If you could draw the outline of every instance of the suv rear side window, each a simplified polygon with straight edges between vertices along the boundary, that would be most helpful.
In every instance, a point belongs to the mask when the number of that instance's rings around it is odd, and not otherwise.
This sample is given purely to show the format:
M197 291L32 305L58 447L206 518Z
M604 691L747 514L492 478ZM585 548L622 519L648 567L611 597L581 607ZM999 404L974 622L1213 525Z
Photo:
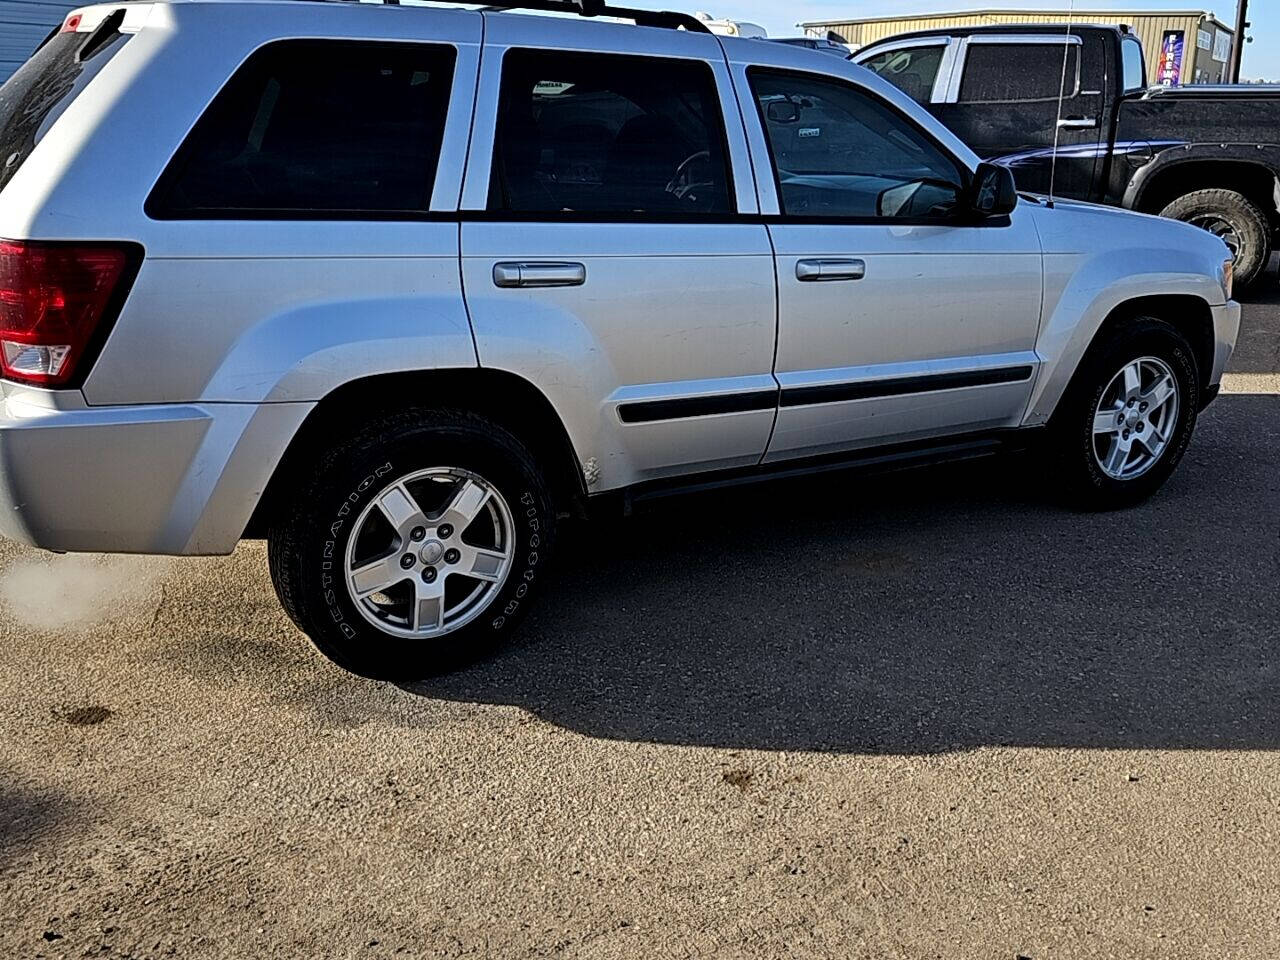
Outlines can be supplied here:
M946 48L945 44L937 44L893 49L873 56L861 64L890 82L919 103L928 103L931 99L933 87Z
M103 34L80 32L59 33L50 39L0 87L0 190L11 180L27 157L62 113L103 67L123 46L127 36L111 30L111 24L104 24Z
M420 214L428 209L440 152L455 60L454 48L441 45L346 41L297 40L275 42L254 53L223 88L187 138L147 203L148 214L165 219L330 217L338 219Z
M1063 70L1063 44L1061 40L1055 43L972 43L968 49L958 96L959 102L1023 102L1057 100L1061 86L1065 99L1075 96L1079 88L1079 44L1067 44L1065 80Z
M491 210L518 212L635 213L675 217L727 213L733 209L724 129L713 73L705 63L634 56L512 50L505 58L489 206Z

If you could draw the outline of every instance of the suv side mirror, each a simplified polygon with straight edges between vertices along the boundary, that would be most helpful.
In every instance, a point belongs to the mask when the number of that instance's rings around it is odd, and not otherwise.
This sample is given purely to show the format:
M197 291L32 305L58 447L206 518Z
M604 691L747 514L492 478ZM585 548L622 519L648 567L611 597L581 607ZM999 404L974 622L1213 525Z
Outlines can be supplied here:
M981 162L976 170L968 192L966 207L977 217L984 218L1007 215L1016 207L1018 199L1013 173L1008 167L990 162Z

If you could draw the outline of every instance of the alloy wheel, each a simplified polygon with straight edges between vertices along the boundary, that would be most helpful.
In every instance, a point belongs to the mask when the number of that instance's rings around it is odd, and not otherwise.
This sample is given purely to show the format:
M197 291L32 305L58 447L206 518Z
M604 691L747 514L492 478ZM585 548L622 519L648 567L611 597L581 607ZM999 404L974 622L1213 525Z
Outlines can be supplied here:
M1188 218L1187 223L1198 227L1222 239L1229 249L1234 259L1239 257L1241 242L1238 230L1229 220L1218 214L1202 214Z
M472 471L453 467L434 467L403 476L381 491L358 516L346 548L345 579L350 598L367 621L387 634L416 639L430 639L450 634L482 615L501 590L511 570L514 553L514 526L511 510L497 488Z
M1167 449L1177 425L1180 400L1175 376L1168 364L1159 358L1149 356L1132 360L1118 371L1103 391L1093 417L1092 436L1094 455L1098 465L1108 477L1118 480L1131 480L1147 472L1161 457Z

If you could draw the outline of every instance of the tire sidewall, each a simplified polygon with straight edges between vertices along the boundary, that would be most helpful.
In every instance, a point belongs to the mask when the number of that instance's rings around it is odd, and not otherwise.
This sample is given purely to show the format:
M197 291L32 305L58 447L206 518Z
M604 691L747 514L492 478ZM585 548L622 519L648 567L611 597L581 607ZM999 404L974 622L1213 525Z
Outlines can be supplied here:
M1211 190L1188 194L1170 203L1162 212L1162 216L1188 223L1194 217L1206 215L1218 216L1230 223L1235 230L1242 246L1235 259L1235 274L1240 285L1245 286L1254 281L1265 268L1270 252L1267 221L1264 214L1246 197L1233 191Z
M405 679L431 674L488 653L521 620L543 576L550 552L554 518L545 488L531 462L477 431L424 427L405 431L372 449L363 447L333 458L313 491L299 540L297 559L303 595L318 599L314 606L324 614L306 630L322 651L347 669L369 677ZM506 501L513 519L514 560L504 584L479 616L450 634L427 640L384 633L362 616L346 585L347 546L366 507L402 477L433 467L465 468L492 485Z
M1133 323L1133 329L1115 338L1092 359L1071 412L1071 419L1068 423L1071 453L1090 496L1098 502L1124 505L1146 498L1167 480L1185 453L1194 429L1200 404L1199 376L1195 359L1185 339L1170 326L1159 320L1144 318ZM1148 355L1163 360L1173 372L1178 389L1179 409L1174 435L1159 460L1140 476L1126 480L1113 479L1103 471L1094 454L1094 416L1102 396L1116 374L1129 362Z

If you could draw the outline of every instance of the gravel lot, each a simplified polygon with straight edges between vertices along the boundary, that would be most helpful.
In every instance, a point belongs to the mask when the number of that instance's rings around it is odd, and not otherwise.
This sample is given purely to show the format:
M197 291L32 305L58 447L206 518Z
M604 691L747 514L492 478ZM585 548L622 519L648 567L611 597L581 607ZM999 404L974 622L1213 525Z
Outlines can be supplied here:
M515 646L493 662L409 690L352 679L320 659L277 609L258 544L219 560L52 558L0 544L0 908L0 957L518 957L1217 958L1270 956L1280 939L1280 594L1280 295L1248 306L1231 389L1209 410L1180 473L1152 504L1120 515L1075 515L1038 499L1035 468L1018 460L923 471L875 480L825 478L668 502L630 520L579 526L565 535L558 578Z

